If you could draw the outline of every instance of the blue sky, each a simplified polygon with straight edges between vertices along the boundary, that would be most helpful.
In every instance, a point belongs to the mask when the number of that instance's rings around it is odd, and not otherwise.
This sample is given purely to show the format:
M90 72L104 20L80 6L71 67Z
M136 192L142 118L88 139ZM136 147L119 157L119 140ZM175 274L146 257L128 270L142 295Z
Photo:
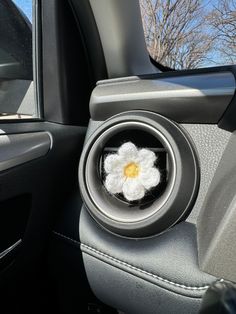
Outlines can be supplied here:
M32 0L12 0L26 15L30 20L31 22L32 20ZM203 0L202 2L208 7L214 6L217 2L217 0ZM49 1L51 0L47 0Z
M13 1L25 14L29 19L31 22L32 20L32 0L13 0Z
M29 19L31 22L32 20L32 0L12 0L25 14ZM217 4L217 0L203 0L202 3L206 5L206 8L209 8ZM51 0L47 0L49 1Z
M32 0L12 0L25 14L29 19L32 23ZM213 7L217 4L219 0L202 0L202 3L207 11ZM212 59L218 63L224 62L221 58L217 51L212 51L210 54L211 59ZM215 63L213 62L206 62L206 65L210 66L213 65L214 67ZM51 0L47 0L49 1Z

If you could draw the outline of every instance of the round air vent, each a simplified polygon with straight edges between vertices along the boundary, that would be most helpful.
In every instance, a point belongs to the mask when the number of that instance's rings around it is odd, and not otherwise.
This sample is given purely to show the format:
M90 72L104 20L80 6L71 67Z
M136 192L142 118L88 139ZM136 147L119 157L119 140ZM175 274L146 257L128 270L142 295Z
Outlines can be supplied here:
M108 120L91 135L84 148L81 158L79 169L79 180L82 196L87 208L96 221L109 230L124 236L137 237L144 237L162 232L186 216L191 208L197 192L199 175L197 158L189 139L178 125L166 118L154 113L142 111L133 111L117 115ZM143 187L135 183L140 181L138 177L141 166L132 160L137 160L141 153L145 168L149 167L148 171L149 175L145 175L143 181ZM108 185L107 180L109 174L107 168L108 158L115 160L113 172L114 182L110 180ZM128 156L133 148L132 158ZM131 186L125 186L129 180ZM123 181L119 182L121 175Z

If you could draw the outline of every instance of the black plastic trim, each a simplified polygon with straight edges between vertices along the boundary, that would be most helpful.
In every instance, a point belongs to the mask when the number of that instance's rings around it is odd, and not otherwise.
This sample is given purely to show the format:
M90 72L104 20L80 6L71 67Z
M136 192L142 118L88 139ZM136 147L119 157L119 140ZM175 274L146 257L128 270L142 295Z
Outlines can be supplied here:
M79 125L87 125L89 118L89 109L88 105L91 92L95 85L95 80L91 79L88 61L86 56L87 52L84 50L83 41L79 30L71 7L68 1L46 0L42 2L42 48L43 88L44 116L45 120L57 123Z
M235 129L236 131L236 97L234 93L234 97L233 97L231 102L224 113L223 114L218 124L219 127L228 131L233 132ZM231 69L236 81L236 66L232 66Z

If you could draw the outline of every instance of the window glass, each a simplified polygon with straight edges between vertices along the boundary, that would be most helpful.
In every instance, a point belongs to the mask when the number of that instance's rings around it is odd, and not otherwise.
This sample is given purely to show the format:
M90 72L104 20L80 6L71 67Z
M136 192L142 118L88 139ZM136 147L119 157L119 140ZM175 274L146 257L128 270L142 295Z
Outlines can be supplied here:
M202 67L209 67L236 63L236 0L140 0L140 4L144 30L148 50L151 57L159 63L173 69L192 69Z
M13 0L14 4L24 13L29 20L30 21L32 22L32 0Z
M4 119L27 118L33 118L37 117L36 109L36 105L34 97L33 74L32 49L32 0L0 0L0 120Z

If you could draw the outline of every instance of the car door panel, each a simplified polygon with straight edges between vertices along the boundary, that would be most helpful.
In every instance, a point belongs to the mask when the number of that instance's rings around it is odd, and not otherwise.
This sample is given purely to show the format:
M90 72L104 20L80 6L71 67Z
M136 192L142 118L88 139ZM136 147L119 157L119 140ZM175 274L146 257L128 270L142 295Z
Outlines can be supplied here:
M5 254L0 273L0 289L3 302L2 307L6 306L6 313L11 313L24 308L25 312L32 310L32 305L38 298L38 293L42 294L41 281L46 280L45 261L45 256L47 248L47 240L54 220L67 198L77 190L77 180L76 171L86 129L82 127L65 126L57 124L41 122L29 122L25 123L1 123L1 132L9 141L13 140L14 150L9 143L0 145L1 156L5 156L4 167L0 173L1 182L0 197L1 235L1 252L16 244L18 240L22 240L16 254L10 250ZM16 303L11 303L11 297L16 291ZM37 289L30 289L34 282L38 282ZM39 305L38 312L42 310ZM7 155L7 147L10 155Z

